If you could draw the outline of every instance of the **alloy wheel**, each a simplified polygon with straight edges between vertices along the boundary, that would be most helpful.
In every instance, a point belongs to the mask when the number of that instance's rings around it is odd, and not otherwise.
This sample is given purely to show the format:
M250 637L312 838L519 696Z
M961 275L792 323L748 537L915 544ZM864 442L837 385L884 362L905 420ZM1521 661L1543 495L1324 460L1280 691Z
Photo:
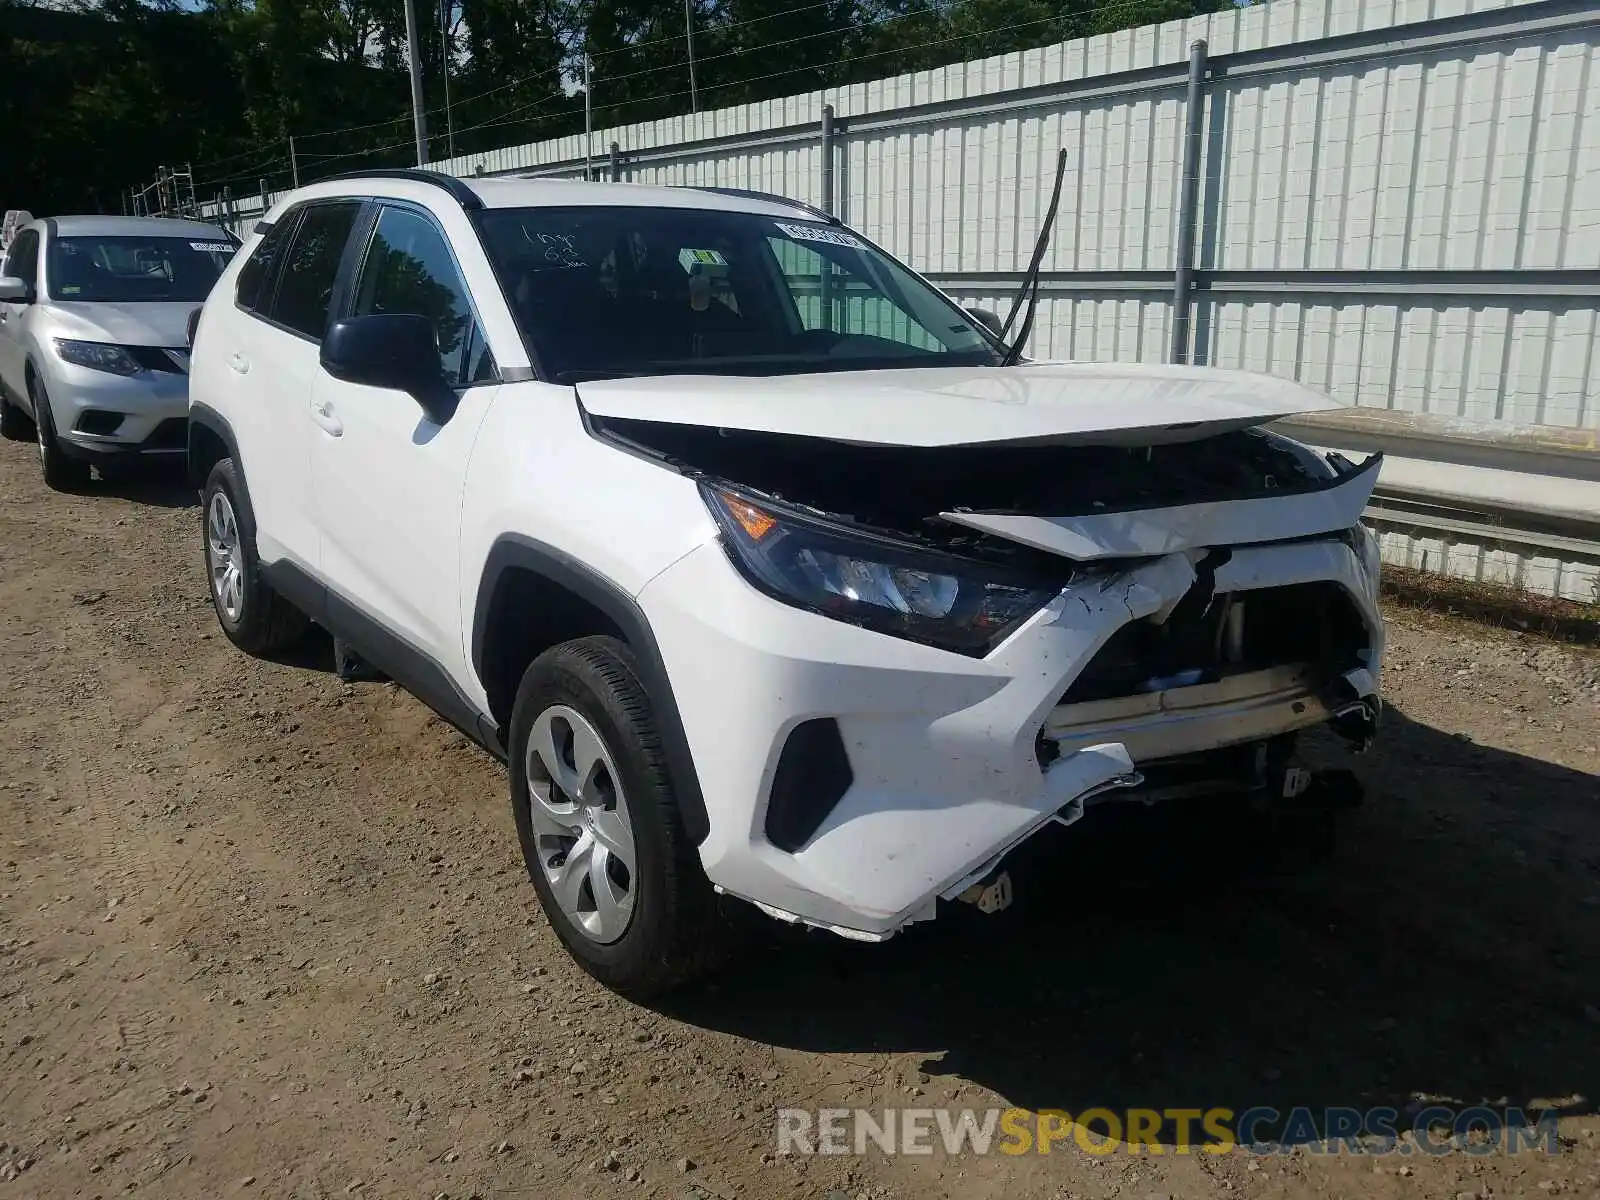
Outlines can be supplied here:
M634 912L637 875L633 828L615 759L594 725L571 706L554 704L536 716L529 734L525 763L531 819L540 867L561 910L588 939L601 944L613 943L625 934Z
M244 585L238 525L232 504L226 493L220 490L212 494L207 507L206 532L207 556L213 594L217 604L229 621L237 622L242 614L244 599Z

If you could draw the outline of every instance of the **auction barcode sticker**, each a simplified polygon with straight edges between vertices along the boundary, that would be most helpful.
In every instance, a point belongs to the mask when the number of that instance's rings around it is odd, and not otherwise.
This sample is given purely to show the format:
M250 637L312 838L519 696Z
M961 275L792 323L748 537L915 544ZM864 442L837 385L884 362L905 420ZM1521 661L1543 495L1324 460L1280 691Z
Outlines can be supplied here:
M838 245L856 249L863 249L863 243L851 234L820 226L796 225L776 223L779 230L793 240L818 242Z
M227 242L190 242L191 248L201 252L230 253L234 248L232 244Z

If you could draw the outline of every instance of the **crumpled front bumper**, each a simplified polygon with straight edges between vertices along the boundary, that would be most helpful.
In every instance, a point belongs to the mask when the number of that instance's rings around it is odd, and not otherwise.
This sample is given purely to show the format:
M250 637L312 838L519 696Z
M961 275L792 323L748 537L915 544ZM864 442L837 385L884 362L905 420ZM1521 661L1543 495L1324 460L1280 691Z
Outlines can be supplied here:
M953 897L1046 823L1074 818L1087 798L1137 783L1140 761L1250 741L1325 721L1353 705L1375 707L1383 634L1376 603L1376 556L1331 539L1235 549L1214 575L1219 594L1329 580L1348 592L1370 636L1363 660L1336 682L1278 673L1262 688L1184 689L1095 705L1061 705L1060 698L1110 636L1128 622L1169 611L1196 581L1195 554L1181 552L1071 586L984 659L973 659L875 633L784 605L755 591L733 570L718 543L707 543L652 580L637 598L656 634L705 797L711 829L699 852L712 883L776 916L875 941L932 914L939 899ZM850 784L810 838L791 853L771 843L765 831L766 808L780 756L791 731L817 717L836 721L850 766ZM1057 752L1042 759L1041 738Z

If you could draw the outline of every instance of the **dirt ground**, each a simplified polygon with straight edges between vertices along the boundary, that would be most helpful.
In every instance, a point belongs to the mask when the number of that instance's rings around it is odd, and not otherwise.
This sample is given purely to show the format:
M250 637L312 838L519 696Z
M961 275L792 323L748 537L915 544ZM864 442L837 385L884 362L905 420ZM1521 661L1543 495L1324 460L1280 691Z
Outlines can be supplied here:
M1600 656L1413 611L1392 610L1384 738L1356 764L1370 796L1327 846L1315 820L1263 834L1204 809L1102 810L1068 832L1009 914L936 922L880 948L792 934L762 942L719 978L652 1012L607 995L568 963L538 912L518 856L500 768L391 685L339 683L314 639L294 663L253 662L225 642L209 610L193 499L174 482L99 483L79 498L46 493L27 445L0 445L0 1196L231 1196L834 1197L1418 1197L1600 1195ZM1088 1108L1417 1104L1431 1100L1559 1107L1560 1152L1447 1156L1089 1154L1062 1143L1048 1156L777 1156L775 1110L820 1105Z

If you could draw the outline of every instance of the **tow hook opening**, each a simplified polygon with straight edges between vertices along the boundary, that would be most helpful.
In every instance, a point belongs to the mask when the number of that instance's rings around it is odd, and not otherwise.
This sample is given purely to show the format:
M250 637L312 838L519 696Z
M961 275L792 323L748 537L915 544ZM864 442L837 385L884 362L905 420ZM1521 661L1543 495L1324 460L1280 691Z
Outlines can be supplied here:
M1375 697L1369 696L1339 708L1327 725L1336 734L1350 744L1356 753L1365 753L1371 746L1376 736L1381 717L1381 701Z
M1013 885L1009 870L998 868L987 876L969 886L956 897L959 901L973 906L985 914L993 914L1009 908L1013 899Z

